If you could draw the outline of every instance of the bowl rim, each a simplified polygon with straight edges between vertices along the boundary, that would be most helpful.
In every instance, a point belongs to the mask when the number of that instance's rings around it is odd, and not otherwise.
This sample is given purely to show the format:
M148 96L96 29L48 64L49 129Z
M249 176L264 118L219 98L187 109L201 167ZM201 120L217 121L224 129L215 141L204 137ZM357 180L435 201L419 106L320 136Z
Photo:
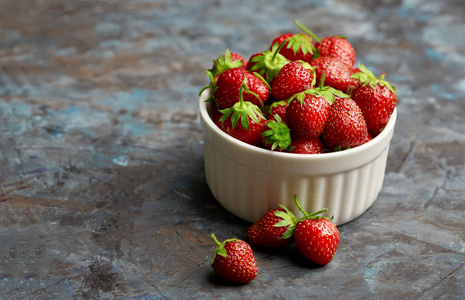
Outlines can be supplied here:
M381 133L368 142L357 147L341 151L317 154L304 154L274 151L251 145L236 139L223 131L214 123L208 110L208 105L213 105L213 102L208 102L204 101L208 98L210 92L208 88L202 92L199 98L199 108L201 117L206 125L218 135L222 138L246 150L256 154L271 155L284 158L291 158L294 160L311 161L315 160L316 161L342 159L342 158L347 159L353 156L356 156L375 148L386 139L388 135L392 134L393 128L394 128L397 116L397 108L394 109L387 124Z

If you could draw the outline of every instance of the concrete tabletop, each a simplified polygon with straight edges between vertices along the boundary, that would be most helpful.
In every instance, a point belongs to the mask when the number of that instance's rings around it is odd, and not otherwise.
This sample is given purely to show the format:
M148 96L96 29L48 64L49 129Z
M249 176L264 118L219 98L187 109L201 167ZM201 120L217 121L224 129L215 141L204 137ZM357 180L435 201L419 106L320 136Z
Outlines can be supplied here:
M465 299L465 11L465 4L462 0L251 1L66 1L54 0L32 1L2 0L0 9L0 299L318 299L330 296L339 299ZM355 46L358 60L376 73L385 72L389 81L396 86L399 101L396 128L391 144L383 188L374 204L360 218L339 227L341 242L333 261L324 267L317 267L299 256L294 247L273 251L254 249L259 271L257 279L245 285L225 284L214 275L209 263L215 247L209 236L212 232L220 239L236 237L244 239L250 225L222 208L211 194L205 180L203 149L198 110L198 91L209 82L204 70L211 68L212 60L228 49L247 57L268 47L272 39L282 33L298 31L293 22L295 18L320 36L343 35Z

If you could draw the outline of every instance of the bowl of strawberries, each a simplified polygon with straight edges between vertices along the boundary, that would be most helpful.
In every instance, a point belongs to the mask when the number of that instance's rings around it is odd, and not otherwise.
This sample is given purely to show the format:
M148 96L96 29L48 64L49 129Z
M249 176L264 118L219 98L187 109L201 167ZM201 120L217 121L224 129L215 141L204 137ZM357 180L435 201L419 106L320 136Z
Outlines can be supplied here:
M254 54L247 60L239 54L228 51L213 61L213 67L206 72L211 82L200 92L199 103L201 124L204 134L204 150L206 181L213 195L222 206L235 215L250 222L255 222L266 212L280 205L291 207L292 195L298 195L302 207L307 211L316 211L324 207L337 225L353 220L361 215L373 204L382 188L390 143L395 128L397 96L394 86L384 79L384 73L377 77L361 63L355 68L355 50L347 40L339 36L319 38L299 22L294 22L303 32L283 34L273 40L269 49Z

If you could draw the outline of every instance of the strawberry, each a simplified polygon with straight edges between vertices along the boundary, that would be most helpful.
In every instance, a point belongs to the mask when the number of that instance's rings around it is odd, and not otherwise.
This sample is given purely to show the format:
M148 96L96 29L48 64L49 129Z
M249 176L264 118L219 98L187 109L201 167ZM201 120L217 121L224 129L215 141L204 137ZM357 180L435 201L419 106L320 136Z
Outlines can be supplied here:
M245 58L238 54L233 52L230 52L227 48L226 51L224 55L220 55L216 60L213 60L213 65L212 69L211 69L206 72L211 72L214 78L215 77L219 76L220 74L229 69L234 68L245 68L247 63L247 61Z
M279 53L291 61L302 60L300 61L310 62L315 51L312 38L308 35L304 33L294 34L290 33L286 33L281 35L277 37L272 41L270 49L274 47L275 44L281 45L284 41L284 45L279 51Z
M366 123L361 110L354 100L347 98L337 98L331 106L325 129L322 134L322 141L329 147L333 149L339 147L342 149L353 148L363 144L367 139L368 132Z
M347 97L347 95L328 86L324 86L325 77L323 76L319 87L302 92L291 97L288 108L286 112L286 116L289 127L293 130L295 134L303 138L311 138L318 137L323 133L330 109L330 105L334 100L334 94L343 97Z
M288 102L284 100L280 100L282 101L277 101L272 103L269 107L266 116L268 120L273 119L274 119L276 115L279 115L283 122L287 124L286 111L288 106Z
M308 63L301 61L292 61L282 67L272 84L272 94L275 99L282 100L287 99L298 93L310 89L314 86L315 82L315 74L313 69Z
M262 137L262 143L265 148L271 150L280 151L284 151L290 146L291 142L291 134L288 126L284 123L279 115L275 115L273 119L267 121L263 127L261 131Z
M297 21L294 21L296 25L313 38L316 42L315 47L320 57L332 57L337 59L343 62L348 68L352 68L354 66L356 58L356 54L354 49L352 45L347 41L345 37L337 36L333 36L321 38L317 37L316 35L303 25Z
M263 76L270 85L278 74L280 69L290 61L278 52L284 44L279 45L275 44L270 50L262 51L263 52L253 54L250 58L245 68L251 72L256 72Z
M297 137L292 140L290 147L291 149L292 147L291 153L304 154L319 154L324 153L325 147L325 145L324 145L319 137L309 138L305 138Z
M332 219L324 217L318 215L327 211L327 208L311 214L307 214L299 204L296 197L294 197L296 204L305 216L299 219L293 234L297 248L306 258L315 263L321 265L327 265L333 258L339 245L340 237L339 232L336 226L332 221Z
M250 102L244 101L243 92L247 87L247 80L245 77L238 92L239 102L236 103L230 108L219 110L223 115L218 122L218 127L228 134L237 139L244 142L255 146L259 146L262 140L261 129L266 120L258 106Z
M348 91L350 84L352 80L349 68L339 60L335 58L329 57L319 57L311 61L311 64L314 68L317 80L317 84L319 84L322 75L326 73L325 85L330 86L345 93Z
M295 216L284 206L280 205L280 208L273 209L264 214L261 218L248 229L247 237L250 243L257 246L270 247L278 247L288 245L292 239L292 235L296 222Z
M265 82L259 77L243 68L231 68L220 74L216 83L212 88L214 98L221 108L229 108L239 101L239 90L245 78L246 80L246 87L241 95L244 97L244 101L250 102L261 107L268 100L269 94L269 88L266 82Z
M359 106L362 111L367 124L368 130L373 137L376 137L384 128L388 122L393 111L397 103L396 89L388 82L384 80L385 73L381 74L378 78L362 64L358 64L361 71L351 76L354 78L360 80L360 84L352 93L352 98Z
M254 255L250 245L246 242L236 238L226 240L221 243L217 240L214 234L210 234L212 239L218 247L214 252L211 262L214 272L219 276L229 281L239 283L247 283L253 280L257 276L258 271Z

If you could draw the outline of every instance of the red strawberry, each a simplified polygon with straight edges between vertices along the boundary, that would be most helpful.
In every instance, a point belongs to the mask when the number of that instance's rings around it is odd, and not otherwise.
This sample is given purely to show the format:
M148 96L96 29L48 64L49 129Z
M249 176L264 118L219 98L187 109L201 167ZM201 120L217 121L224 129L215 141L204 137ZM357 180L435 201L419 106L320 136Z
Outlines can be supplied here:
M339 36L335 36L325 37L321 39L303 25L297 21L294 23L299 27L316 41L315 47L320 57L332 57L337 59L341 61L349 68L353 68L356 58L356 54L354 49L352 45L343 37Z
M246 87L241 95L244 97L244 101L250 102L261 107L267 100L269 96L269 89L266 83L260 78L249 72L243 68L232 68L220 74L216 83L213 89L213 97L222 108L229 108L239 101L239 90L245 77L246 81Z
M315 82L315 76L313 68L307 63L300 61L292 61L282 67L277 76L273 82L272 87L272 94L275 99L282 100L287 99L300 92L310 89L314 86Z
M278 247L288 245L292 239L292 235L296 221L295 216L285 207L280 205L280 207L269 211L250 227L247 234L248 239L250 243L257 246L270 247Z
M290 33L286 33L279 36L273 40L270 49L284 42L284 46L280 49L279 53L291 61L302 60L300 61L310 62L315 51L312 38L308 35L304 33L294 34Z
M395 87L391 85L386 81L384 79L385 73L381 74L378 78L364 66L361 64L359 65L361 72L360 72L353 75L354 78L360 80L360 84L352 93L352 98L359 106L362 111L366 121L368 130L373 137L376 137L384 128L388 122L393 111L397 103L397 99Z
M253 54L246 65L246 69L252 72L256 72L263 76L270 85L278 74L280 69L290 61L279 53L279 49L283 46L276 44L269 50L263 51L260 53Z
M263 127L261 131L262 137L262 143L265 148L271 150L280 151L284 151L290 146L291 142L291 134L288 126L284 123L279 115L275 115L273 119L267 121Z
M216 60L213 60L213 65L212 69L208 70L212 73L213 77L216 77L225 71L232 68L245 68L247 61L245 58L238 54L233 52L231 52L227 49L224 55L219 56Z
M247 88L247 80L245 77L238 92L239 102L235 103L231 108L220 110L223 115L219 121L219 127L225 132L235 138L246 143L256 146L260 145L262 140L261 129L266 120L258 106L252 103L243 100L243 90Z
M304 217L298 220L298 223L294 231L294 237L297 248L305 257L311 261L320 265L328 264L333 258L337 250L339 244L340 238L339 232L335 224L329 218L318 216L320 214L327 211L327 208L309 215L302 209L295 196L295 201L300 210L304 213Z
M329 147L333 149L339 147L342 149L353 148L362 144L366 141L368 133L366 123L361 110L354 100L347 98L337 98L331 106L325 129L322 134L322 141Z
M278 101L274 102L269 106L267 114L267 119L270 120L275 118L275 115L279 115L283 122L287 124L286 111L288 106L288 102L284 100L280 101Z
M305 138L297 137L292 140L290 147L291 149L292 147L291 153L304 154L319 154L324 153L325 147L325 145L324 145L319 137L309 138Z
M319 137L323 131L329 114L330 105L326 99L322 96L318 96L302 92L299 94L290 101L286 114L289 125L300 137L307 138Z
M354 49L352 45L343 37L337 36L332 36L328 37L322 38L320 42L315 45L318 50L320 57L332 57L338 59L344 63L347 67L351 68L354 66L356 58L356 54Z
M334 100L334 96L347 97L347 95L328 86L324 86L325 78L323 76L319 87L304 91L291 97L286 113L287 122L292 131L297 135L303 138L310 138L319 137L323 131L330 111L330 105Z
M331 57L320 57L311 61L311 65L314 67L317 80L317 84L320 84L321 75L326 74L325 81L325 85L330 86L345 93L348 91L351 80L351 76L349 68L343 63L339 60Z
M228 239L221 243L216 238L214 234L210 236L218 247L215 251L212 258L211 264L215 273L219 276L229 281L239 283L247 283L253 280L257 276L258 271L254 255L250 246L247 242L237 239Z

